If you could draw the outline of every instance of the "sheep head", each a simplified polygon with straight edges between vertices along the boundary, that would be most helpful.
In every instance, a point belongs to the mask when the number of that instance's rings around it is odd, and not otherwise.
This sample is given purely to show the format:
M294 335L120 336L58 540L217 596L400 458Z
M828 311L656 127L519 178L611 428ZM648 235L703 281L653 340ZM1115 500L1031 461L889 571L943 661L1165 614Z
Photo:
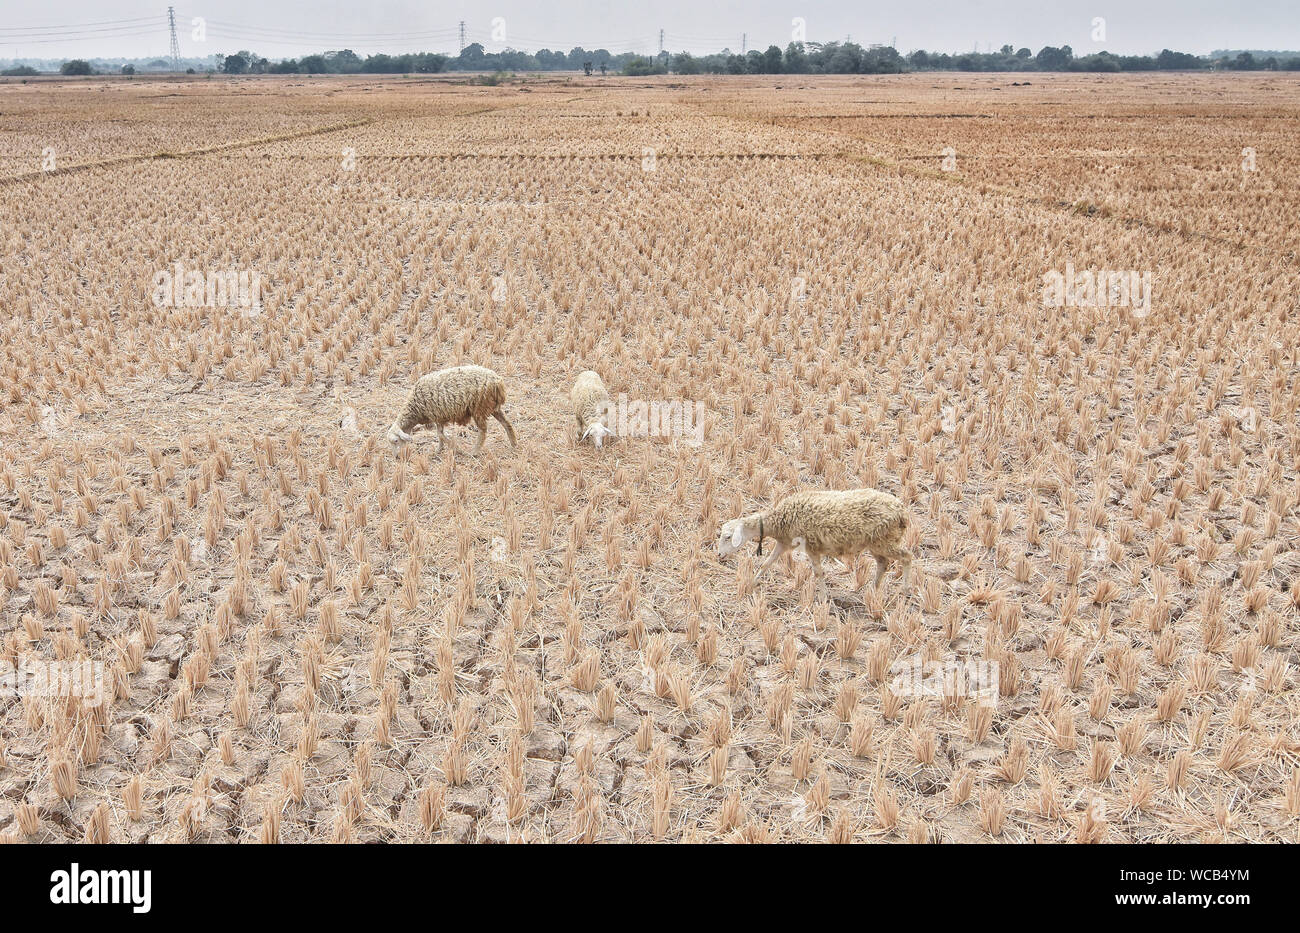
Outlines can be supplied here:
M399 453L405 443L409 442L414 439L410 434L402 430L397 421L394 421L388 430L387 435L387 440L390 446L391 451L395 454Z
M591 437L595 445L598 449L602 447L604 438L616 436L615 432L600 421L595 421L587 426L582 435L581 440Z
M747 541L757 537L757 528L753 526L743 518L738 518L727 521L721 526L717 549L719 557L727 557L739 550Z

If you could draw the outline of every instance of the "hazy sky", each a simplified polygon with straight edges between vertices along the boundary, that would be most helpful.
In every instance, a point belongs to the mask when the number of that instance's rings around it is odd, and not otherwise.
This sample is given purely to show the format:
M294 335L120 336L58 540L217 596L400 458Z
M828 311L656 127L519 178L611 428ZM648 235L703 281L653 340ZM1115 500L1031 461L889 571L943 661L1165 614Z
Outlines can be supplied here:
M380 51L457 51L459 20L465 20L468 38L493 51L508 45L521 49L587 47L623 51L657 52L659 29L665 30L669 51L739 51L743 32L750 48L790 42L794 17L803 17L808 41L852 39L862 44L896 42L903 53L919 47L945 51L970 51L973 47L1071 45L1078 55L1103 49L1130 54L1157 52L1163 47L1202 54L1216 48L1300 49L1300 0L914 0L886 4L852 0L661 0L633 2L606 0L311 0L174 0L182 56L200 56L246 49L274 58L347 47L361 53ZM166 3L155 0L57 0L43 5L24 0L0 0L0 58L134 57L167 55ZM206 19L206 41L194 41L194 17ZM1094 17L1105 18L1105 41L1093 41ZM504 20L505 43L492 40L495 17Z

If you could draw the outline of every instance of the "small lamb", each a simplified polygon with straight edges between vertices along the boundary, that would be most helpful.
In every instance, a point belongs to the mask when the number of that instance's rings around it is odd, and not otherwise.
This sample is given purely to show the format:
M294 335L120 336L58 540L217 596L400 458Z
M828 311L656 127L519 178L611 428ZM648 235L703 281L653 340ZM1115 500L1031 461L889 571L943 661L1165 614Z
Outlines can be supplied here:
M580 373L571 391L570 396L573 406L579 434L579 442L591 436L596 448L602 448L604 437L612 437L616 434L605 422L611 406L609 395L601 378L595 371L588 370Z
M410 430L422 426L436 426L441 450L445 445L456 451L454 443L444 435L443 429L446 424L465 425L473 421L480 433L473 452L481 452L486 436L486 420L490 415L502 424L512 447L516 446L516 435L502 409L506 398L505 385L501 376L491 369L475 365L467 365L445 369L422 376L412 389L401 413L388 429L387 439L395 453L403 443L413 440Z
M798 492L783 499L768 510L728 521L722 525L717 550L720 557L726 557L738 550L746 541L757 538L761 556L764 538L771 537L774 542L770 554L755 576L756 582L785 551L802 545L810 560L819 591L825 593L823 557L851 558L866 550L876 558L877 570L874 585L878 587L891 559L903 563L903 591L909 592L912 555L901 543L909 522L903 504L896 496L869 488L843 491L824 490Z

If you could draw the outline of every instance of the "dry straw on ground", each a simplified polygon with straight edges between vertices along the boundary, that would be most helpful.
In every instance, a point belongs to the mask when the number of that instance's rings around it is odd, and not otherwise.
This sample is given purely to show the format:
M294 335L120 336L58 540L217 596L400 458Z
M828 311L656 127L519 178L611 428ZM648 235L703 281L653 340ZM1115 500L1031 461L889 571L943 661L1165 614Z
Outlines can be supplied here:
M1300 601L1300 408L1295 76L1043 76L1014 89L997 76L563 82L484 88L443 81L97 82L0 86L0 517L0 662L92 660L104 664L110 700L100 707L47 697L0 698L0 838L34 841L1038 841L1295 840L1300 832L1296 674ZM829 569L830 603L816 600L810 568L796 558L755 589L753 554L724 565L712 554L719 524L799 489L867 486L897 494L909 507L914 593L904 598L894 575L873 589L874 561ZM519 449L495 436L479 456L437 457L429 434L394 458L382 437L419 374L470 362L503 375ZM613 396L705 403L704 443L625 437L601 450L577 444L568 390L581 370L600 370ZM1065 267L1153 271L1152 309L1043 307L1040 277ZM154 307L153 277L175 265L260 272L263 308ZM999 662L997 701L907 692L892 671L910 663ZM33 174L45 146L58 153L60 172Z

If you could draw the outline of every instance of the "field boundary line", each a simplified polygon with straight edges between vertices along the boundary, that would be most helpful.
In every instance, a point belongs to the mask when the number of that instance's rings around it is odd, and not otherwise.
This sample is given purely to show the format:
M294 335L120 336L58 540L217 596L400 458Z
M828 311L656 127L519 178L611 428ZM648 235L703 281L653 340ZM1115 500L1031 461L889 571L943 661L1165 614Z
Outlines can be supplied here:
M1016 188L975 180L961 174L915 166L889 158L842 152L835 155L848 161L868 164L878 168L895 169L902 173L956 185L981 194L990 193L1019 199L1074 216L1114 221L1126 227L1141 227L1155 232L1180 236L1190 239L1201 239L1238 250L1246 249L1244 243L1200 231L1186 230L1138 217L1115 213L1090 202L1071 202L1048 195L1035 195Z
M138 153L79 163L48 171L37 170L0 178L0 185L36 179L66 175L88 170L154 160L180 159L298 139L364 126L377 122L379 118L372 117L349 122L256 138L173 152L164 150L151 153Z
M568 154L511 152L507 153L411 153L366 156L368 161L461 160L533 160L578 162L601 161L628 161L639 162L645 157L640 154L624 153ZM680 153L656 154L658 162L683 161L762 160L796 161L814 161L839 158L841 154L837 152L826 152L799 154L761 152L757 153L727 153L705 154ZM294 156L294 158L307 159L311 156Z
M367 117L350 121L278 134L177 151L164 150L150 153L136 153L77 163L48 171L36 170L0 177L0 186L43 178L72 174L93 169L111 167L153 160L180 159L311 137L374 124L383 120L401 120L401 117ZM489 106L442 116L458 118L524 107L525 102L501 106Z
M1193 240L1203 240L1241 251L1246 249L1245 243L1198 231L1185 230L1137 217L1116 214L1090 203L1071 202L1047 195L1034 195L1015 188L975 180L956 172L948 172L911 165L896 159L841 150L830 154L828 158L838 158L879 168L893 169L899 172L956 185L981 194L990 193L1014 198L1075 216L1113 221L1129 228L1140 227L1159 233L1172 234ZM777 125L786 129L854 139L880 147L878 141L827 128L794 126L783 122L763 125ZM751 123L764 123L759 119L735 114L704 111L711 116Z

